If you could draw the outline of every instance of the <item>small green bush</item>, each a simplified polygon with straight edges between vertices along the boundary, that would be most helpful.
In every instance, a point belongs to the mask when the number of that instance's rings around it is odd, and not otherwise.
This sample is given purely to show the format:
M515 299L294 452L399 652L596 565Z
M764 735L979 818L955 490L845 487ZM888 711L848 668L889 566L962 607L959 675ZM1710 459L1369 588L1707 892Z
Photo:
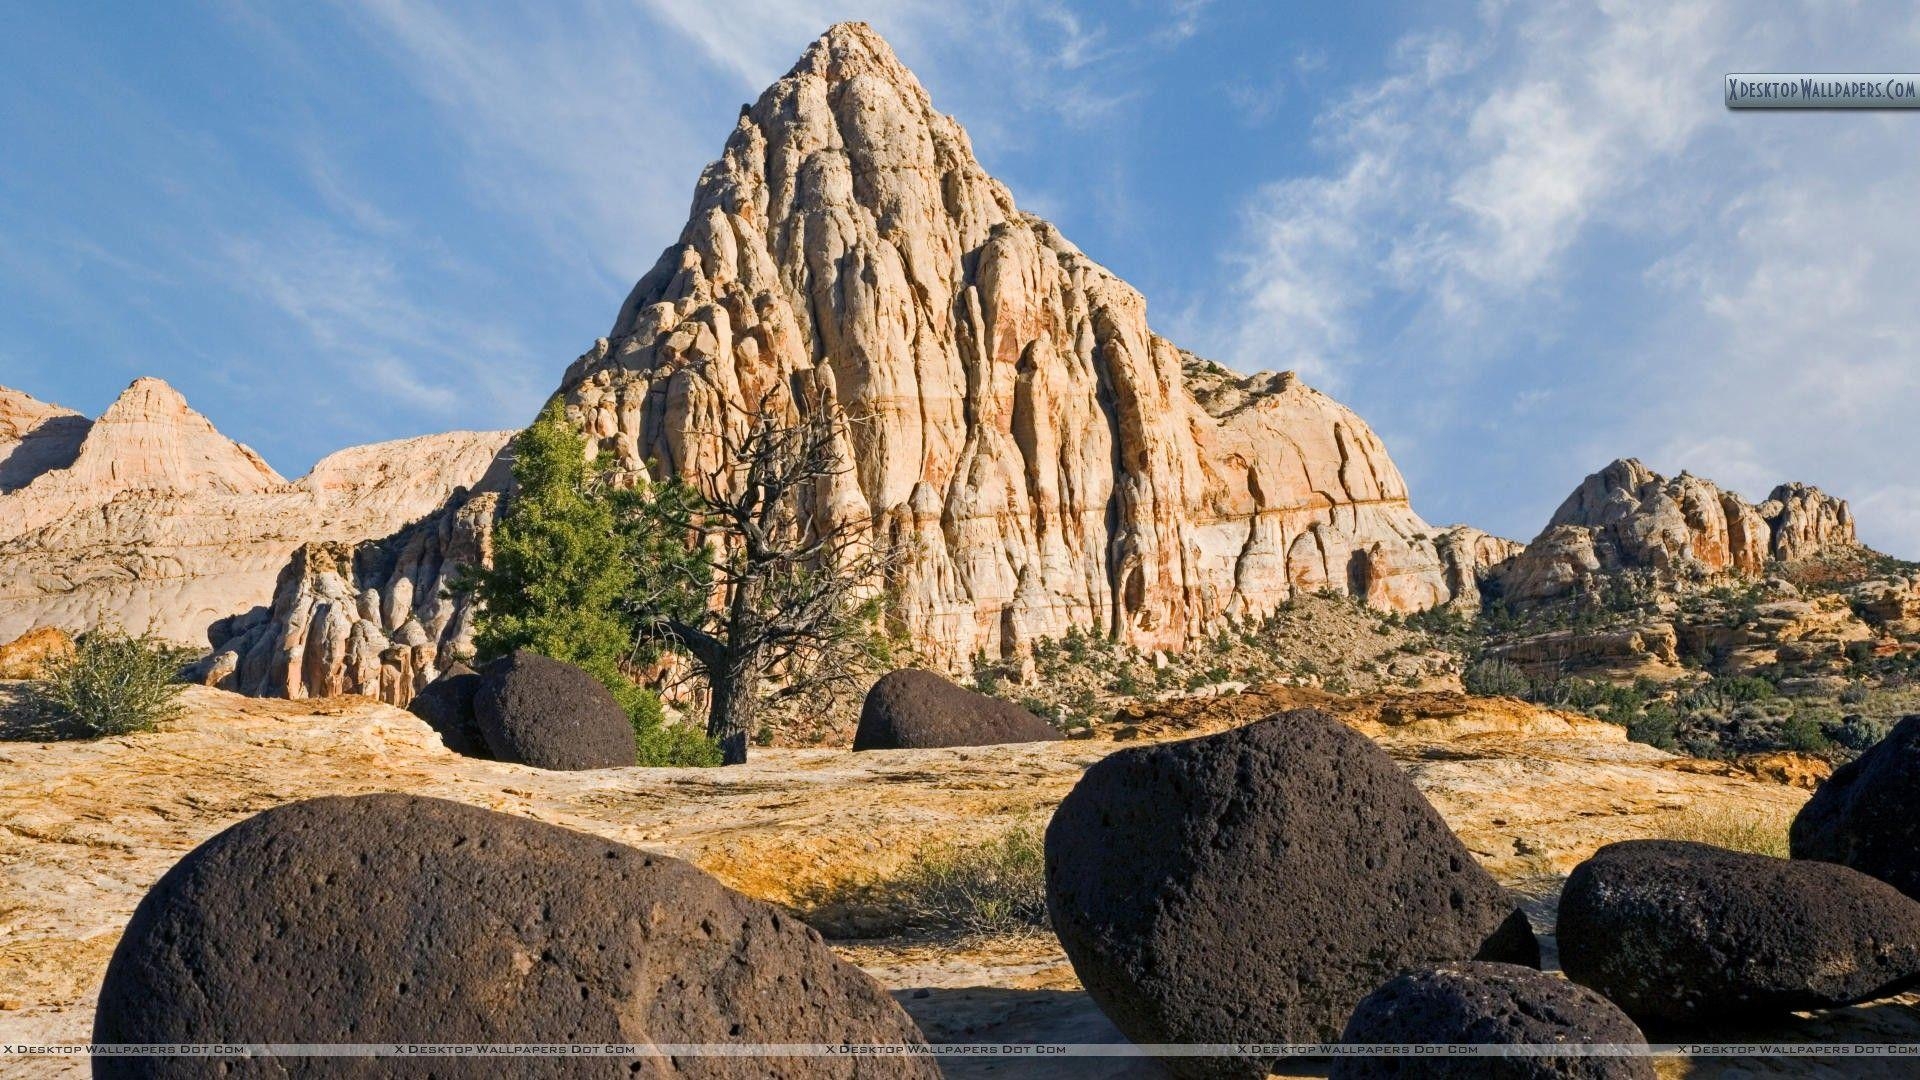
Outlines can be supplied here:
M1819 721L1810 715L1800 714L1789 719L1781 729L1780 742L1787 749L1805 752L1818 752L1832 749L1832 743L1826 736Z
M1648 707L1644 714L1627 722L1627 733L1630 740L1670 751L1676 749L1679 724L1679 719L1671 707L1663 702L1657 702Z
M149 731L178 714L184 685L176 680L185 657L182 650L149 635L133 637L115 628L90 632L79 639L73 654L49 661L42 678L28 684L28 705L51 733L98 737Z
M1464 685L1470 693L1482 696L1525 696L1532 687L1525 673L1516 665L1502 658L1490 658L1481 660L1468 667L1462 677Z
M1850 750L1864 752L1882 740L1892 728L1892 720L1887 718L1851 715L1846 717L1834 736L1835 740Z

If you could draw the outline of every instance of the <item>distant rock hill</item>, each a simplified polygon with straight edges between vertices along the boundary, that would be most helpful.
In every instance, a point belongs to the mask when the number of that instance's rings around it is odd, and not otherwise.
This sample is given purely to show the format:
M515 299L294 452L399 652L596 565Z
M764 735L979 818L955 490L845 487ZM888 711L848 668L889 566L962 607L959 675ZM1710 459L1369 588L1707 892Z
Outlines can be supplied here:
M1517 663L1534 675L1591 673L1671 679L1695 668L1718 674L1768 674L1801 692L1837 687L1882 659L1920 652L1920 568L1874 551L1859 542L1848 503L1802 483L1780 484L1758 505L1687 472L1668 479L1627 458L1586 477L1531 544L1483 574L1484 599L1501 611L1488 627L1494 641L1489 654Z
M510 433L459 432L346 449L319 462L308 476L289 483L250 449L226 437L161 379L138 378L95 420L0 387L0 642L42 625L78 632L108 623L190 644L206 644L209 624L269 602L279 571L298 546L309 541L349 542L387 534L441 506L458 489L478 484L492 469Z
M1479 567L1512 547L1469 529L1435 530L1412 511L1405 482L1376 435L1351 411L1288 374L1238 377L1181 349L1149 328L1144 298L1015 201L976 161L966 135L865 24L836 24L740 117L721 158L702 172L683 234L636 285L606 336L568 369L559 389L572 420L623 467L724 476L718 432L746 422L728 400L805 410L820 401L846 418L852 470L827 497L825 513L912 553L891 585L899 616L930 663L964 666L978 654L998 659L1072 628L1093 629L1143 647L1176 649L1232 616L1263 616L1298 591L1335 590L1402 612L1476 598ZM463 499L429 527L352 552L311 549L299 555L265 622L235 630L216 669L225 686L297 697L349 688L402 702L433 673L464 620L435 590L455 552L484 550L488 515Z
M1781 484L1757 507L1708 481L1684 472L1671 479L1657 475L1636 459L1616 460L1584 480L1556 511L1545 530L1498 572L1502 595L1516 601L1545 600L1593 585L1596 580L1621 571L1645 571L1667 581L1702 580L1721 575L1758 577L1774 565L1852 551L1859 547L1848 503L1800 483Z

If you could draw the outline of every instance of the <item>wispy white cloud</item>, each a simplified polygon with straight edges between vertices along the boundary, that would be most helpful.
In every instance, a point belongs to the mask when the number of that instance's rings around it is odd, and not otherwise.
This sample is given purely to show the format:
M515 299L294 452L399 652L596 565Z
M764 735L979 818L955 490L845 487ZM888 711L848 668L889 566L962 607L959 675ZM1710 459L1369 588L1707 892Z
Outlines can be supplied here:
M1316 126L1326 171L1269 183L1247 207L1247 245L1230 264L1234 284L1208 322L1238 327L1214 339L1240 366L1290 367L1359 396L1425 446L1442 426L1462 433L1501 395L1516 404L1514 423L1478 449L1461 433L1440 462L1413 462L1410 472L1453 507L1504 506L1496 525L1527 534L1580 474L1617 454L1641 454L1667 470L1687 468L1759 495L1779 479L1808 479L1860 500L1865 535L1904 554L1920 554L1920 509L1904 463L1920 455L1910 418L1920 403L1920 326L1900 268L1920 265L1920 224L1906 210L1920 152L1904 116L1729 114L1719 103L1719 75L1728 70L1862 69L1858 43L1869 40L1893 66L1919 42L1912 10L1888 2L1765 10L1709 0L1678 4L1567 0L1544 6L1484 5L1473 24L1409 34L1385 77L1328 107ZM1509 492L1522 474L1538 487L1517 513Z
M543 391L535 385L526 349L507 328L490 324L484 313L465 312L457 317L415 294L390 255L377 243L345 233L324 221L290 218L281 221L271 244L251 235L232 234L215 239L213 257L202 267L208 277L267 304L305 338L298 350L316 350L340 370L334 385L356 388L345 396L376 394L398 399L412 411L449 416L475 412L476 398L509 417Z
M718 151L719 133L692 129L685 86L660 59L672 34L637 8L601 3L582 9L540 8L520 15L445 6L425 0L373 0L355 9L371 39L390 52L400 70L443 112L447 130L468 145L467 166L459 179L545 238L550 256L563 265L585 265L611 287L625 288L674 237L687 209L692 176Z

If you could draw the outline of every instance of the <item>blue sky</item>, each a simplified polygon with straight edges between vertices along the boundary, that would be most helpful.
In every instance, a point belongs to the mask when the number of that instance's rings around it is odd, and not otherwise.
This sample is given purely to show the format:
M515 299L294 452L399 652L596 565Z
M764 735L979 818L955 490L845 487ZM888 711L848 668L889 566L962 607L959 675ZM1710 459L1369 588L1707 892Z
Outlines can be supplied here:
M459 427L518 427L611 319L628 288L679 231L699 168L717 154L737 112L831 21L863 17L885 34L1016 197L1144 292L1155 328L1185 346L1245 370L1290 367L1355 407L1386 439L1425 516L1530 538L1581 476L1619 455L1711 477L1759 499L1776 480L1806 479L1853 500L1865 539L1897 554L1920 557L1920 308L1913 282L1920 269L1920 113L1728 114L1718 101L1723 71L1901 71L1920 63L1920 12L1895 3L1256 4L1209 0L957 4L638 0L516 7L382 0L364 4L0 5L0 383L94 414L136 375L164 376L220 426L293 476L341 445Z

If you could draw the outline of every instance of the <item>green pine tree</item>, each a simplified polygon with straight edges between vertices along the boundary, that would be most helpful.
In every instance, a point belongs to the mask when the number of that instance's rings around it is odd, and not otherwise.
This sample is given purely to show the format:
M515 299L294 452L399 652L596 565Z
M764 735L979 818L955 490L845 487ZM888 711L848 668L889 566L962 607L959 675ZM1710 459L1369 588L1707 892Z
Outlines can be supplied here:
M569 424L557 398L515 439L513 472L516 485L494 530L492 567L473 568L465 582L480 602L476 618L476 656L481 663L522 648L581 667L605 684L633 720L637 762L647 765L717 765L719 748L700 731L665 724L659 698L626 675L626 666L646 658L634 614L638 603L692 610L706 597L711 581L704 551L672 532L653 503L685 499L677 484L659 484L644 493L607 484L603 464L588 462L584 437Z

